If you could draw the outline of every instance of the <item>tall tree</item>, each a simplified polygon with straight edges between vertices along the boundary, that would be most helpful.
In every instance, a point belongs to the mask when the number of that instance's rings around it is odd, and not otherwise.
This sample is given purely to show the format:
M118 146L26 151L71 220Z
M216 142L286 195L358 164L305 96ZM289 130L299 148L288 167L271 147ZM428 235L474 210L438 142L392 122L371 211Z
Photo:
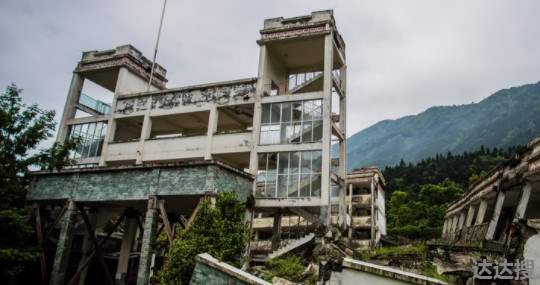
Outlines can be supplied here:
M55 112L42 109L35 104L29 105L24 104L20 95L22 90L12 83L0 97L0 194L2 198L0 202L0 246L0 279L5 281L21 279L22 273L35 266L39 250L36 244L31 212L25 201L27 191L29 183L29 170L31 166L37 166L46 169L59 169L71 162L67 158L68 151L74 147L75 142L64 144L55 144L50 149L38 151L38 146L53 135L55 124L54 120Z

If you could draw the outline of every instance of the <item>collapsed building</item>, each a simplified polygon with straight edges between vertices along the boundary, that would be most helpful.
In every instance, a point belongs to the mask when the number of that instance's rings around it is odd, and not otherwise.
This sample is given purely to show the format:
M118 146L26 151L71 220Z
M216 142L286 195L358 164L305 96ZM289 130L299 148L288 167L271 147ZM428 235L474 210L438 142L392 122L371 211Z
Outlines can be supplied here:
M345 240L351 248L372 248L380 244L381 237L386 235L386 225L384 191L384 178L377 167L355 169L346 175L345 190L345 223L347 227L345 234ZM281 248L272 245L275 240L274 230L276 221L273 216L262 213L256 213L253 223L254 238L251 242L251 251L256 256L255 260L262 261L269 257L276 257L287 252ZM310 219L296 213L293 209L281 217L281 243L291 250L311 240L314 236L305 234L316 230L317 220ZM340 204L336 189L333 189L330 200L331 204L331 221L333 225L339 226L339 214Z
M55 254L41 254L42 279L53 284L83 284L95 277L107 282L147 284L159 257L155 247L156 236L163 231L171 242L177 226L188 228L204 198L213 199L217 193L226 190L235 191L244 202L255 195L255 212L272 218L271 245L273 250L282 250L291 244L281 242L283 225L292 221L283 218L291 213L317 227L330 225L333 221L345 230L347 209L345 200L346 76L345 44L337 29L332 11L321 11L298 17L266 19L258 42L260 49L257 77L167 89L166 69L157 63L151 71L153 64L131 45L120 46L109 50L83 52L81 60L74 70L56 140L61 143L76 138L79 146L70 154L77 164L67 169L51 172L34 172L28 199L34 205L39 242L43 245L55 238ZM111 92L110 104L82 93L85 82L91 82ZM300 243L313 239L313 230L308 227L290 238ZM332 167L332 143L338 144L337 167ZM371 239L376 235L371 229Z
M453 251L478 252L506 258L511 261L518 260L531 260L536 263L540 264L540 255L538 251L540 237L537 233L540 229L540 209L536 207L540 201L540 137L529 143L526 150L490 172L479 180L472 184L462 198L452 203L446 212L441 239L434 244ZM540 280L540 274L537 269L531 279Z

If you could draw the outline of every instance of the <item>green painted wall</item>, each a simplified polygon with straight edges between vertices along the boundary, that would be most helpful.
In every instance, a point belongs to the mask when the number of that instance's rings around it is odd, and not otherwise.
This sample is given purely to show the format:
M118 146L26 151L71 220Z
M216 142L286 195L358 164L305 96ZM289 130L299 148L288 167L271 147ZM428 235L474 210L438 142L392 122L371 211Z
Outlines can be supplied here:
M93 172L85 171L70 173L56 173L35 175L33 183L28 195L28 200L55 200L72 199L76 201L94 201L147 200L149 195L170 196L193 195L201 195L208 192L217 193L224 190L234 190L243 200L252 192L252 179L216 165L210 165L136 169L129 169Z

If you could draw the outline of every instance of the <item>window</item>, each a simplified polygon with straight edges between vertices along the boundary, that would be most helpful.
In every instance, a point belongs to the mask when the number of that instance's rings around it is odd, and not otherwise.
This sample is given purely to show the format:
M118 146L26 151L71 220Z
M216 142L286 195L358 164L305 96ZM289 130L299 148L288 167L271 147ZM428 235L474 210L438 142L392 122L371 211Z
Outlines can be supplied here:
M100 156L104 137L106 133L107 128L107 124L104 122L98 122L96 123L91 123L71 125L69 131L68 139L76 139L78 143L75 150L70 153L70 159L76 159Z
M322 100L311 100L304 101L264 104L262 107L262 120L261 127L260 144L281 144L300 143L317 142L322 140Z
M271 198L290 198L313 197L320 197L321 193L321 151L302 151L300 152L291 152L265 153L259 154L259 171L257 177L257 196Z

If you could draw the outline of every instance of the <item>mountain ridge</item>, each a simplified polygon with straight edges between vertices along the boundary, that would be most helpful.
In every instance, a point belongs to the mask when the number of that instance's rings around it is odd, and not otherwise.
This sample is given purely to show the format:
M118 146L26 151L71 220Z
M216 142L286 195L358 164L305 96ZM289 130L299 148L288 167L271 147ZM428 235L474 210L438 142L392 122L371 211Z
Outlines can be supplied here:
M508 147L520 144L525 144L540 133L540 82L502 89L476 103L445 106L433 106L418 114L405 116L400 118L383 120L349 137L347 145L347 165L348 169L367 166L374 166L383 167L396 164L402 159L406 161L415 162L438 153L459 153L478 149L482 146L489 147Z

